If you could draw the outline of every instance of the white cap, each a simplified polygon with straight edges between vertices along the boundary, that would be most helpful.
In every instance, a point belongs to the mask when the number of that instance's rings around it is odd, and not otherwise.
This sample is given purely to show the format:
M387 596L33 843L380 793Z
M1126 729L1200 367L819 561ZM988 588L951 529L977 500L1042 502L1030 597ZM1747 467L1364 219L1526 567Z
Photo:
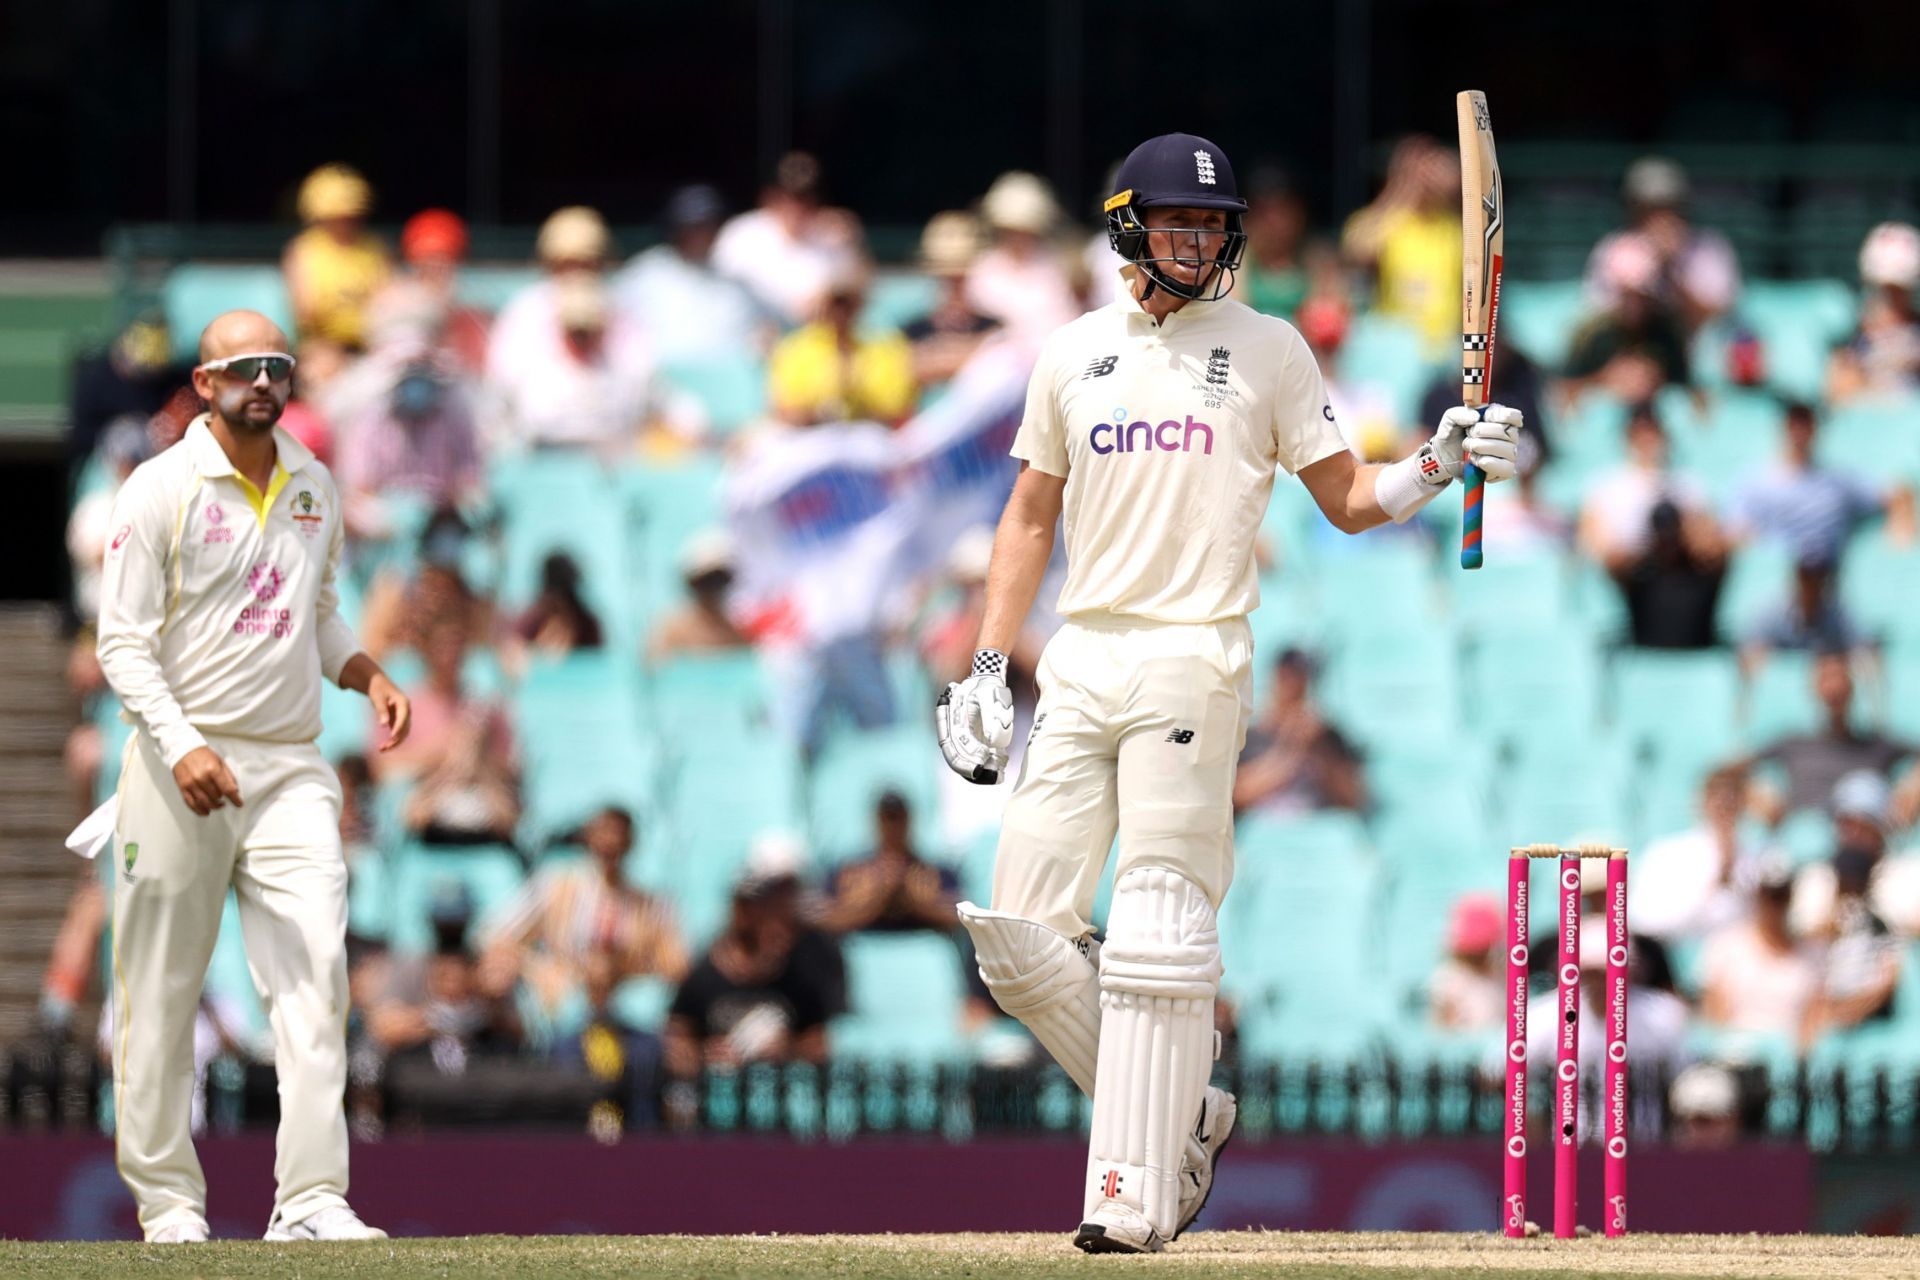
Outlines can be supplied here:
M989 225L997 229L1027 232L1044 236L1051 231L1058 217L1058 207L1050 189L1044 181L1033 174L1021 171L1010 171L997 178L982 201L982 214Z
M733 542L727 530L719 527L710 527L696 531L683 545L680 557L680 568L683 576L690 579L701 577L709 573L733 569L735 562Z
M1670 1091L1670 1107L1678 1117L1707 1119L1734 1117L1738 1111L1738 1085L1732 1074L1723 1067L1710 1063L1700 1063L1687 1068L1675 1079Z
M951 547L947 561L948 572L957 581L963 583L983 582L987 576L996 532L992 526L983 524L970 527L961 533Z
M1907 223L1887 222L1876 226L1869 232L1862 245L1859 257L1859 270L1863 281L1869 285L1888 286L1909 289L1920 283L1920 230Z
M1836 783L1831 799L1831 808L1835 818L1848 817L1866 820L1886 832L1890 825L1891 792L1887 781L1875 770L1863 768L1848 772Z
M1641 204L1655 206L1670 206L1682 203L1688 195L1688 182L1685 172L1678 163L1664 157L1650 156L1636 160L1627 170L1623 184L1624 194L1628 200Z
M754 838L735 888L736 895L750 898L781 882L798 879L804 869L807 857L806 845L797 834L780 828L762 832Z
M611 249L611 240L605 221L597 210L583 206L569 206L557 210L545 220L537 237L536 252L538 258L545 263L560 261L597 261L609 257Z

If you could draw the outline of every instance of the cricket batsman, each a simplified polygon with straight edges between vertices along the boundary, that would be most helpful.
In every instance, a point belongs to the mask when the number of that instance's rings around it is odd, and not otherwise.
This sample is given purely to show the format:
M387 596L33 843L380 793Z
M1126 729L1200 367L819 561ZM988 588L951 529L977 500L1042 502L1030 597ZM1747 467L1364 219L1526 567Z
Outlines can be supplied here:
M973 672L940 696L935 721L947 764L975 783L996 784L1006 767L1014 711L1004 677L1008 655L1038 590L1063 512L1068 573L1057 608L1065 621L1042 655L1035 723L1005 817L996 857L992 910L961 903L985 981L1003 1010L1020 1020L1094 1101L1083 1216L1073 1243L1088 1252L1157 1252L1198 1217L1237 1115L1233 1096L1209 1085L1217 1048L1213 1009L1222 969L1216 914L1233 876L1232 784L1251 709L1250 613L1259 602L1253 544L1279 467L1301 479L1331 523L1349 534L1414 516L1472 461L1496 481L1513 477L1522 414L1504 406L1448 409L1429 442L1401 462L1363 466L1345 448L1312 354L1293 326L1226 298L1246 246L1242 201L1228 157L1206 138L1176 133L1150 139L1127 156L1106 206L1110 244L1124 260L1125 297L1060 327L1042 348L1012 452L1023 464L997 530ZM1119 861L1104 947L1091 938L1094 891L1118 832Z
M113 926L113 1060L117 1166L133 1195L146 1241L207 1241L204 1177L189 1136L194 1020L229 886L236 890L249 966L272 1027L280 1097L275 1204L266 1240L383 1239L349 1208L344 1025L349 1003L344 946L348 877L338 833L341 792L317 746L322 676L370 697L391 748L407 736L411 708L337 615L336 575L345 534L335 482L313 454L276 425L288 400L294 363L285 337L266 316L238 310L220 316L204 332L192 384L209 407L178 443L136 469L116 498L103 580L98 649L100 665L134 724L116 800Z

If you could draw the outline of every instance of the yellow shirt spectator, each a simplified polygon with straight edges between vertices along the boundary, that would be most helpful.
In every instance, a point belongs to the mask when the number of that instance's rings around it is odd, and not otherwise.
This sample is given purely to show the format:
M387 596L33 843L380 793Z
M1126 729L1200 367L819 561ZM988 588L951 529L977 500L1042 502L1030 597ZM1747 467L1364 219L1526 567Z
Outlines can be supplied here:
M376 236L364 232L348 243L340 243L327 228L315 226L295 237L287 249L287 271L296 309L297 325L302 338L320 337L357 351L367 343L366 311L369 301L390 277L390 262L385 248Z
M843 343L842 331L825 319L805 326L780 341L770 354L769 393L774 410L786 421L803 424L862 419L897 425L913 411L916 395L911 346L898 331L849 335Z
M1377 308L1413 324L1430 347L1444 347L1458 338L1460 313L1461 234L1458 215L1405 207L1379 210L1377 226L1369 228L1376 243ZM1366 212L1362 212L1349 221L1349 234Z

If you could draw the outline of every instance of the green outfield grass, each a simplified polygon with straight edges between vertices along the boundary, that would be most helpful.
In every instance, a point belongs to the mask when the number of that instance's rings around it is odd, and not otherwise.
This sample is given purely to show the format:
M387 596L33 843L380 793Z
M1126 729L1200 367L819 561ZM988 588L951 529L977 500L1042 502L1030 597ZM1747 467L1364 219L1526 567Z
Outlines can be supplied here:
M1636 1236L1622 1241L1512 1242L1486 1235L1279 1233L1196 1233L1157 1258L1087 1257L1072 1251L1065 1235L813 1236L771 1237L483 1237L330 1245L269 1245L257 1242L221 1242L205 1246L0 1242L0 1277L272 1277L276 1280L328 1280L332 1277L596 1277L725 1278L825 1276L1036 1280L1126 1271L1228 1278L1281 1276L1333 1280L1361 1276L1514 1278L1589 1276L1628 1277L1920 1277L1920 1242L1910 1239L1730 1236Z

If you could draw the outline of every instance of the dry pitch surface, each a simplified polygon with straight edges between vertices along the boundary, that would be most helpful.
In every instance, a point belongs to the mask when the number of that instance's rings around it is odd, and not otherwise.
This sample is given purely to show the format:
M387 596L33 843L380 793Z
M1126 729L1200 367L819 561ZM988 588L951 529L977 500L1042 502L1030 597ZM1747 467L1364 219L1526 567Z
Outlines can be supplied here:
M222 1242L204 1246L0 1242L0 1277L271 1277L275 1280L327 1280L331 1277L443 1277L477 1275L523 1277L883 1277L1037 1280L1101 1273L1203 1275L1209 1280L1255 1277L1606 1277L1920 1277L1920 1240L1883 1238L1641 1235L1619 1240L1511 1242L1486 1234L1196 1233L1157 1258L1087 1257L1072 1251L1065 1235L985 1234L922 1236L650 1237L484 1237L331 1245L268 1245L257 1242Z

